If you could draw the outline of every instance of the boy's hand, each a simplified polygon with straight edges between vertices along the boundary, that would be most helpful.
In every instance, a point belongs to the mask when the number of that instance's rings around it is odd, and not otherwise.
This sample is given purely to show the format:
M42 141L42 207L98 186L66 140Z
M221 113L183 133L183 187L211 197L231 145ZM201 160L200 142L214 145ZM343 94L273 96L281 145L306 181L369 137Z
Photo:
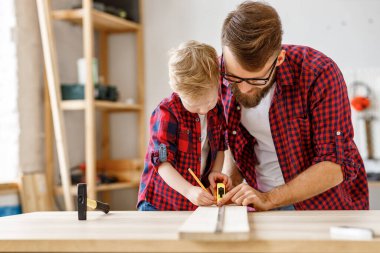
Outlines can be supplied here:
M224 183L226 188L226 191L228 191L232 189L232 182L231 178L224 174L220 172L211 172L208 177L210 184L210 188L213 194L214 195L215 195L215 191L216 189L217 183Z
M210 194L212 193L207 192L200 187L194 186L192 186L189 190L187 196L186 196L194 205L201 206L209 206L215 204L216 202L215 198Z

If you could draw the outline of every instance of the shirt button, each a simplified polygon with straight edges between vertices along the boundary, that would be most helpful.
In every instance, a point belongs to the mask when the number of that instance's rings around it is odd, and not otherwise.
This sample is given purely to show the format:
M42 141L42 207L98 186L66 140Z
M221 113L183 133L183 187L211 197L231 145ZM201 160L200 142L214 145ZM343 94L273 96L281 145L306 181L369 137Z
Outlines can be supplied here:
M240 106L237 106L237 110L240 110L241 109Z
M233 132L232 130L232 134L235 135L238 133L234 130Z
M340 136L342 134L340 133L342 132L338 131L337 130L336 135Z
M196 118L195 121L198 122L201 120L198 118Z
M199 137L199 141L202 141L202 139L203 138Z

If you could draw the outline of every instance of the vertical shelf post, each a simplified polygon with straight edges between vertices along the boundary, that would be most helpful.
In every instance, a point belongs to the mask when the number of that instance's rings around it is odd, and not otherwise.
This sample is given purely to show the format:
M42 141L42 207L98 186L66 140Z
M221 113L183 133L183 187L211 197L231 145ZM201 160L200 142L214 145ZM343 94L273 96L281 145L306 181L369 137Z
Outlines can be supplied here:
M83 43L86 71L85 96L85 149L86 171L87 193L88 197L92 199L96 199L96 139L95 141L96 133L95 117L94 94L93 66L94 46L94 35L92 11L92 0L83 0Z

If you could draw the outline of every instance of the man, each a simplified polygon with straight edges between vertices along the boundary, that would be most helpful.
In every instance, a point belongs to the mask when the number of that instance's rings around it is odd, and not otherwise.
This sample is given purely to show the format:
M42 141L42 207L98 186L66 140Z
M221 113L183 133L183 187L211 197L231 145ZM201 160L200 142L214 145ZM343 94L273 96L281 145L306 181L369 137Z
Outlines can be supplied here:
M257 211L277 209L290 210L368 209L368 186L363 162L354 142L349 101L345 82L341 73L335 62L320 52L308 47L281 44L282 36L281 22L276 10L264 3L247 1L241 4L226 17L222 30L221 85L220 94L227 123L227 133L229 148L226 157L223 171L231 176L236 168L246 181L235 187L220 201L219 205L231 202L240 205L252 205Z

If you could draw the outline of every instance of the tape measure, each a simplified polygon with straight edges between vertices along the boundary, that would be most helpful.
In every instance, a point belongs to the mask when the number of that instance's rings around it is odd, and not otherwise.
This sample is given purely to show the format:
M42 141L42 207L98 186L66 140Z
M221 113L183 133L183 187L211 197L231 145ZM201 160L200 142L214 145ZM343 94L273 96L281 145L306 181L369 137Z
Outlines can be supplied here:
M217 183L217 187L216 194L217 202L219 202L219 200L223 198L226 192L225 191L225 184L221 183Z

